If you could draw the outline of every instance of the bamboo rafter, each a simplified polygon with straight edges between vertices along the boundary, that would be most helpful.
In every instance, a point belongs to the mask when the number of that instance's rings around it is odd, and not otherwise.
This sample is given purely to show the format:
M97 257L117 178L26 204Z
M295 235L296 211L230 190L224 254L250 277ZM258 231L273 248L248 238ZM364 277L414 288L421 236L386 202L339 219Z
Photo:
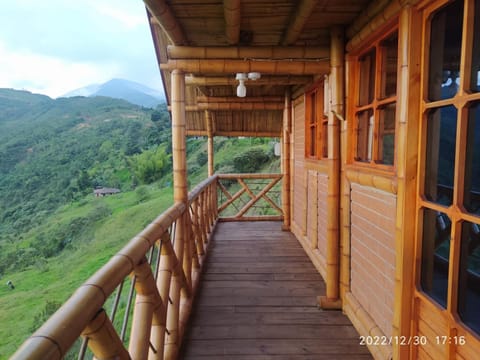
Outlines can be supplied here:
M165 0L144 0L145 5L151 14L167 35L174 45L187 45L187 39L182 28L176 19L173 13L168 4Z
M319 0L303 0L299 3L295 13L291 15L291 20L284 34L283 38L281 42L282 45L290 45L294 43L298 38L304 26L311 14L318 1Z
M231 44L237 44L239 40L240 33L241 15L241 11L240 0L224 0L223 3L224 7L224 11L225 23L226 27L225 31L228 43Z

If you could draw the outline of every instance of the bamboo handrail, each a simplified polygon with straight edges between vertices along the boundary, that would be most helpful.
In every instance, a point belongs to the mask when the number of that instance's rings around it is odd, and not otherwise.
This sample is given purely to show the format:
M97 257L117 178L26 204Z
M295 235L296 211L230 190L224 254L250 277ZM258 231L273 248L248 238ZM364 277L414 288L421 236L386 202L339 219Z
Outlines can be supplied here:
M206 251L206 245L217 218L216 200L217 177L213 176L200 183L188 196L187 205L177 202L155 219L81 286L77 290L48 321L20 346L11 359L62 359L80 334L88 339L88 346L97 358L117 357L121 359L136 358L146 358L148 353L156 358L163 358L164 348L173 332L165 326L168 314L177 309L180 314L173 318L177 325L173 324L176 350L180 344L185 322L189 315L194 294L198 285L199 266L203 255L197 251L200 247ZM123 343L119 331L114 328L111 321L102 309L109 298L129 274L133 276L132 281L137 293L128 353ZM187 221L184 230L186 259L190 260L190 265L186 266L184 261L180 262L171 240L175 232L172 227L192 206L196 206L195 218L191 223ZM158 247L159 265L153 270L146 257L154 246ZM202 227L193 229L193 221L197 224L199 218L205 219ZM178 289L178 298L171 297L173 287ZM164 357L168 358L167 350Z

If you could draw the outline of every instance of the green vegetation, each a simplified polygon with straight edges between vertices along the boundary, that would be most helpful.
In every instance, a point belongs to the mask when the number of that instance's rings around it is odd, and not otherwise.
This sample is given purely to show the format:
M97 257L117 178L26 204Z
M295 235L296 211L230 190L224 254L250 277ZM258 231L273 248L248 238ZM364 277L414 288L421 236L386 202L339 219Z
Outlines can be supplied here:
M103 265L136 234L172 203L171 144L170 119L164 104L155 110L141 108L123 101L107 98L74 98L53 100L47 97L26 92L0 89L0 214L0 294L0 359L8 358L31 333L92 274ZM216 138L215 143L215 166L217 172L279 172L279 159L273 156L272 139L240 139ZM190 188L207 177L206 138L192 138L187 140L187 162ZM96 186L115 187L122 191L117 195L100 198L93 197L93 190ZM6 285L9 280L14 284L14 290ZM255 161L255 168L251 167L250 161Z

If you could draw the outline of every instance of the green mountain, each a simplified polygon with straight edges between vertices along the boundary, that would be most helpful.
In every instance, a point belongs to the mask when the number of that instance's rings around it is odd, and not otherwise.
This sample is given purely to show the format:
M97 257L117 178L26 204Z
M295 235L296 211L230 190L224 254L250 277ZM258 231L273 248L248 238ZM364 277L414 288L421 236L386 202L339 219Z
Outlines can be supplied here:
M0 89L0 199L0 236L16 235L31 228L60 205L79 198L93 191L94 187L101 186L116 187L122 190L130 189L141 181L135 172L138 155L147 150L157 151L160 144L164 144L164 152L168 147L169 137L169 116L167 112L148 110L121 100L104 97L87 98L83 97L65 98L54 100L42 95L37 95L22 91ZM151 117L154 113L162 114L157 116Z

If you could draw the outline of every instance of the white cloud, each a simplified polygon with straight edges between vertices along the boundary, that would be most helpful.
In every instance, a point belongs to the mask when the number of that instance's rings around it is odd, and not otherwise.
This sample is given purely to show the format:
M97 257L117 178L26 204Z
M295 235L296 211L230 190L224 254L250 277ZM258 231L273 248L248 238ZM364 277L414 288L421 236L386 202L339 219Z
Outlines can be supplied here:
M82 62L74 62L63 59L40 54L33 53L28 51L13 51L9 49L0 42L0 87L12 87L18 89L24 89L32 92L45 94L54 98L60 96L69 91L93 83L104 82L117 75L119 68L116 64L105 64Z
M144 12L142 13L137 10L144 10L141 6L134 9L120 8L118 4L100 3L96 1L91 4L98 14L107 16L119 22L128 30L135 28L139 26L144 26L146 22L146 13Z

